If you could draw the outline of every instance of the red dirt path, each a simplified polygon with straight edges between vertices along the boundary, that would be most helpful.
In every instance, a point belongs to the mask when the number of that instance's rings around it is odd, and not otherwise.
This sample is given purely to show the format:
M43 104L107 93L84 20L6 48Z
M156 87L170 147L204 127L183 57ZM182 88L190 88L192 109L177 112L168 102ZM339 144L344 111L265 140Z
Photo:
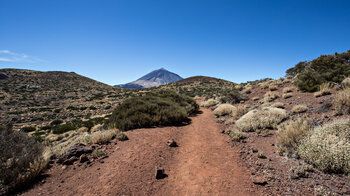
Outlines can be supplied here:
M84 165L80 166L74 165L63 170L59 164L44 172L48 176L43 183L39 183L31 189L21 194L24 195L146 195L262 195L260 187L251 183L250 172L244 166L236 149L228 144L228 138L220 133L220 125L216 124L214 117L209 109L202 108L203 113L191 118L193 122L189 125L180 127L171 127L144 129L139 129L127 132L129 140L109 145L109 157L100 162L95 162L92 166ZM159 180L155 179L155 166L162 166L169 177ZM180 147L173 148L167 147L166 141L174 138Z

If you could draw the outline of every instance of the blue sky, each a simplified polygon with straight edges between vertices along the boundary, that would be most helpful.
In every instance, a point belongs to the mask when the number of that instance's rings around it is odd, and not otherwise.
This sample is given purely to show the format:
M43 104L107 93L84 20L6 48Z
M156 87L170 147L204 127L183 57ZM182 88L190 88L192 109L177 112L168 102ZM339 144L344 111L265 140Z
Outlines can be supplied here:
M118 84L132 81L153 70L163 67L184 77L203 75L216 77L236 82L241 82L269 77L276 78L283 76L286 69L301 61L313 59L322 54L332 54L336 52L344 52L350 49L350 1L344 0L247 0L243 1L225 0L80 0L30 0L0 0L0 68L20 68L47 71L48 70L72 71L109 84Z

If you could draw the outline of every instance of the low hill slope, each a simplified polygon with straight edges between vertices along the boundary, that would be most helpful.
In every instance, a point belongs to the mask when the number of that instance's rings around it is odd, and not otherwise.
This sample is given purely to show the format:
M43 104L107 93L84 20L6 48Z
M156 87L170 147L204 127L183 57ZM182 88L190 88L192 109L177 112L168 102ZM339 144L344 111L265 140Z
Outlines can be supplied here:
M44 122L49 122L56 119L61 119L65 121L74 118L87 118L91 116L108 113L112 111L112 106L125 95L125 90L116 88L77 74L72 72L60 72L56 71L44 72L27 70L13 69L0 69L0 74L7 76L0 80L0 101L1 107L0 114L0 124L10 124L15 125L15 129L25 124L33 124L34 127Z
M158 87L158 88L163 89L168 89L176 91L182 94L185 94L192 97L198 96L199 97L205 96L208 97L215 97L223 94L228 91L230 91L235 88L236 84L232 82L212 77L202 76L193 76L195 77L190 77L176 82Z

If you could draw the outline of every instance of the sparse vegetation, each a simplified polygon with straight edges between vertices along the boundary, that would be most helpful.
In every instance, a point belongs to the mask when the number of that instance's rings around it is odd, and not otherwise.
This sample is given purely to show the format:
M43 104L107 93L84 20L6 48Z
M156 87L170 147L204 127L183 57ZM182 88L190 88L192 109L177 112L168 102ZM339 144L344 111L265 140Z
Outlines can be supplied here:
M44 146L36 141L25 133L18 131L14 131L10 128L0 127L0 174L0 195L5 194L17 188L24 185L38 175L41 170L46 166L48 160L47 157L43 157L44 150Z
M264 107L266 108L259 109L255 109L249 112L236 121L236 127L241 131L247 132L248 131L254 131L258 129L272 128L276 128L278 124L288 117L288 116L285 110L278 108L268 107Z
M302 158L309 163L326 172L345 173L350 173L350 124L348 120L341 119L321 126L317 127L311 131L310 135L300 144L297 151L301 158Z

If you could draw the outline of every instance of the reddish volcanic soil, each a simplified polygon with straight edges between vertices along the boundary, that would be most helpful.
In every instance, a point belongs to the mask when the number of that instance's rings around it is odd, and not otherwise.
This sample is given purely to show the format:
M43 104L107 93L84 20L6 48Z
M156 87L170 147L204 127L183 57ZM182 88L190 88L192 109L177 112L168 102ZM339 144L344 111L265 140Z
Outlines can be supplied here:
M84 164L80 165L76 164L63 169L61 165L54 165L43 173L47 177L29 189L19 194L24 195L219 195L262 195L266 191L266 187L253 184L250 172L242 161L236 147L231 147L229 137L220 133L223 127L215 122L216 120L209 109L202 108L203 113L191 118L193 123L185 126L144 129L139 129L127 132L128 140L123 142L113 143L104 146L109 156L104 159L95 161L90 165ZM155 180L155 167L164 167L167 178ZM174 139L180 146L172 148L166 144L169 139Z

